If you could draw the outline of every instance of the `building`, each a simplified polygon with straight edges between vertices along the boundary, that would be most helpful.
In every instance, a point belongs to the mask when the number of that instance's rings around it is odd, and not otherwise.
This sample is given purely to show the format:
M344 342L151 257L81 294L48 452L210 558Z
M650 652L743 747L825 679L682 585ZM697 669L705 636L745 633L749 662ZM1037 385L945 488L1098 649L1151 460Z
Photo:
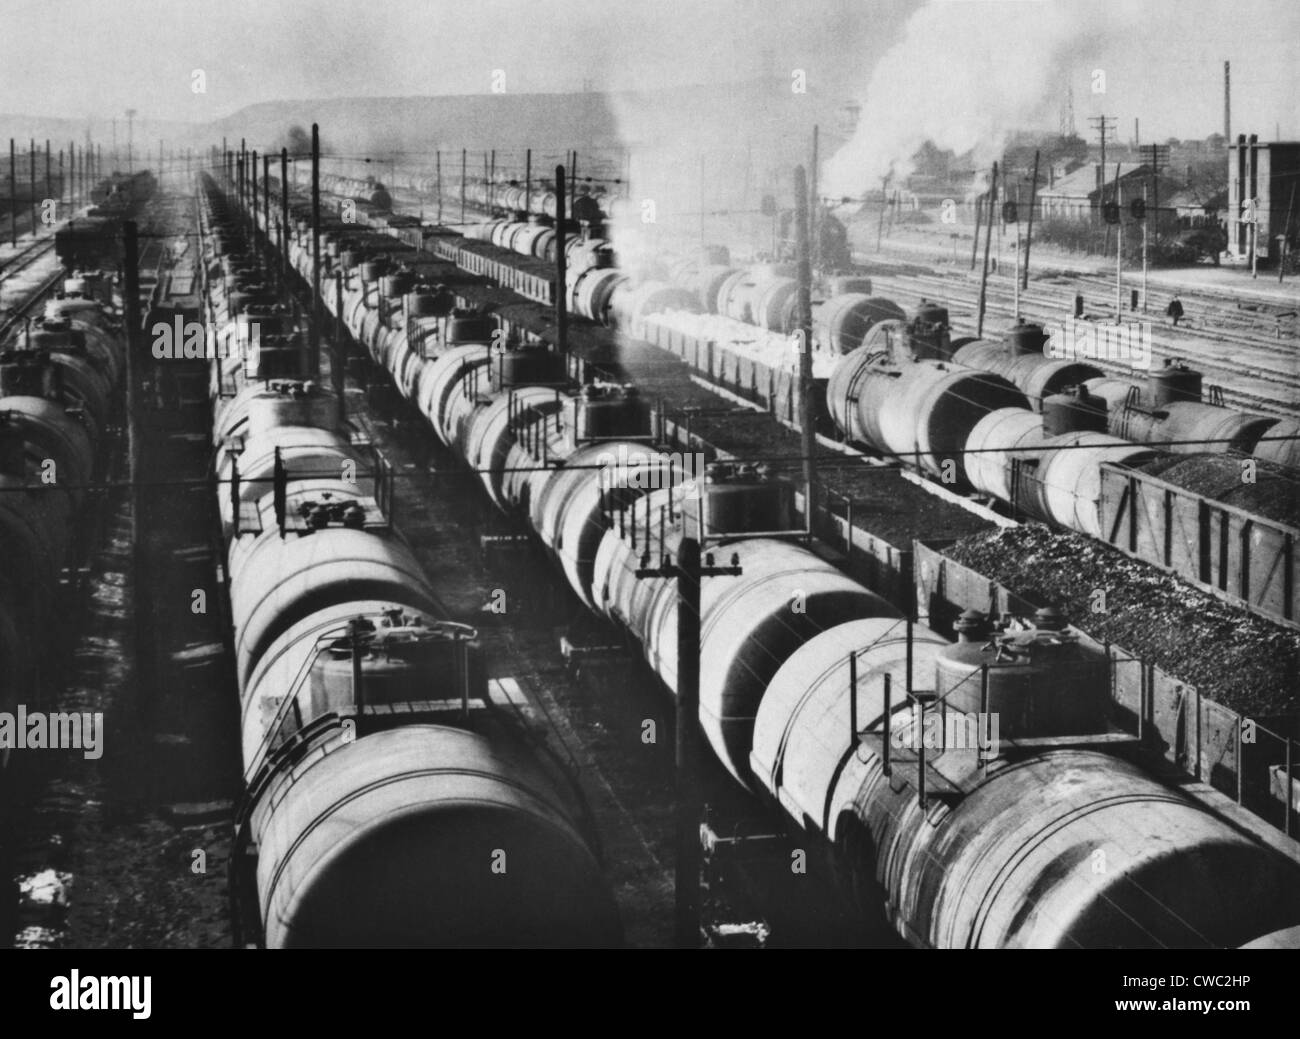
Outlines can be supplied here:
M1292 205L1293 190L1300 179L1300 142L1259 142L1256 135L1238 135L1237 141L1228 148L1229 195L1227 213L1229 245L1227 250L1236 259L1249 260L1253 226L1255 230L1255 253L1258 260L1273 262L1279 259L1283 237L1288 233L1288 218L1291 223L1292 242L1298 214L1288 212Z
M1118 200L1125 204L1144 193L1150 203L1155 186L1151 167L1145 164L1125 163L1107 163L1104 172L1100 163L1084 165L1060 178L1054 178L1053 183L1038 192L1043 219L1089 219L1104 201L1116 200L1116 166L1118 166ZM1177 190L1177 185L1160 176L1158 186L1162 199Z
M1163 211L1172 211L1180 228L1195 228L1205 226L1216 226L1221 222L1228 198L1227 191L1220 191L1207 198L1192 189L1183 189L1173 193L1168 199L1162 198L1160 204Z

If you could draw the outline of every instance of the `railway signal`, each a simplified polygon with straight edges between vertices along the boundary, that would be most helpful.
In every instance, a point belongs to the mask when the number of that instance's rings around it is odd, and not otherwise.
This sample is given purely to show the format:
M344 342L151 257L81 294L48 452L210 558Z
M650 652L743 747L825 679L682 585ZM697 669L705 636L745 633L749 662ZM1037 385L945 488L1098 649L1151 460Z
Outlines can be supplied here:
M1120 208L1117 202L1111 201L1103 203L1102 210L1103 220L1108 224L1115 225L1120 223Z
M1144 198L1140 197L1136 197L1130 202L1129 209L1129 213L1131 218L1136 221L1141 221L1145 219L1146 215L1146 203Z

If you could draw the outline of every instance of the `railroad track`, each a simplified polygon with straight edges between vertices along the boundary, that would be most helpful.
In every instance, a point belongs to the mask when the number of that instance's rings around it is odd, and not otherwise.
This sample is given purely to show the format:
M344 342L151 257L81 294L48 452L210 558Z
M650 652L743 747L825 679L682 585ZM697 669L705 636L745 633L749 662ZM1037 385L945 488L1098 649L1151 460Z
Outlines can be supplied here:
M1228 337L1214 331L1208 339L1203 336L1176 337L1163 330L1152 335L1153 358L1182 357L1220 378L1226 403L1279 415L1300 414L1300 373L1294 365L1273 366L1236 355L1229 358L1215 355L1226 348L1236 351L1253 350L1284 356L1290 352L1284 344L1262 343L1248 337ZM949 307L951 317L973 320L978 308L978 290L951 276L907 274L872 274L873 291L891 297L905 305L915 306L922 299L942 302ZM1024 320L1057 321L1070 312L1074 289L1044 299L1039 295L1021 298L1020 315ZM992 285L986 303L986 317L1011 321L1015 311L1011 287ZM1132 375L1130 365L1101 358L1092 360L1101 368L1120 374Z
M21 302L10 307L0 320L0 342L4 341L11 331L24 321L28 316L62 281L64 274L61 266L49 276L37 283ZM23 264L23 268L31 265L35 260L45 256L53 249L53 238L37 244L44 247L33 252ZM5 280L17 272L12 267L5 270Z

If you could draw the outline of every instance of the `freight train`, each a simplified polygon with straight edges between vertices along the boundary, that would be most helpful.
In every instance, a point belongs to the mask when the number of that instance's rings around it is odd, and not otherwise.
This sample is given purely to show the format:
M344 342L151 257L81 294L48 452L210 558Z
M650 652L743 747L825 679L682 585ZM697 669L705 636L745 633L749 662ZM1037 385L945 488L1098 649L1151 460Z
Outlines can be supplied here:
M101 267L114 270L122 261L121 231L123 222L131 217L156 191L156 178L146 170L128 175L116 173L100 182L92 189L91 198L96 204L84 216L71 218L55 232L55 253L66 268Z
M618 915L597 858L590 819L571 775L493 704L472 629L451 619L411 548L392 524L384 465L340 415L337 400L305 372L303 339L266 289L236 224L208 182L205 186L207 300L222 349L214 364L214 461L224 554L228 567L247 792L240 811L232 888L244 938L268 946L610 946L621 942Z
M950 947L1239 946L1300 921L1300 869L1295 862L1144 770L1131 742L1108 730L1109 663L1082 645L1059 614L1046 610L1025 630L997 630L981 615L966 616L961 642L949 644L822 560L792 527L793 488L750 469L721 466L697 479L651 438L639 401L623 387L566 385L563 358L541 346L502 347L487 316L467 342L398 302L412 283L367 275L349 244L363 233L332 227L345 280L342 313L348 327L427 421L435 436L477 473L496 508L523 517L582 603L624 629L670 692L676 689L676 592L670 580L637 572L675 553L683 536L701 537L734 574L709 578L701 590L700 721L709 743L730 774L830 846L846 888L868 913L884 908L899 933L916 945ZM947 717L999 718L997 740L927 742L926 731ZM937 365L917 368L916 385L972 379L1025 409L1023 395L1007 381ZM309 234L289 243L294 267L310 274ZM986 409L961 407L967 420Z
M58 295L46 301L43 314L0 351L0 532L5 548L0 566L0 711L9 712L37 686L38 648L45 644L61 570L74 552L76 525L86 498L85 486L95 477L105 452L124 360L120 312L111 304L112 288L109 278L98 271L69 272ZM8 749L0 750L0 765L8 759Z
M898 458L952 488L987 496L1013 511L1095 536L1275 621L1300 623L1294 479L1300 463L1300 424L1292 419L1255 415L1201 401L1201 375L1174 360L1140 380L1109 377L1085 359L1053 357L1042 326L1022 324L1009 329L1001 343L951 338L946 307L926 301L911 318L893 301L872 294L870 278L840 274L826 284L831 296L813 310L815 404L838 436ZM797 394L790 334L795 322L796 284L788 264L734 268L724 247L707 249L702 259L643 265L633 274L615 267L612 246L598 223L566 238L566 305L576 314L677 352L721 383L784 413ZM534 214L526 220L494 220L471 228L471 236L520 255L523 277L509 283L526 295L554 288L544 277L560 238L546 218ZM438 255L499 278L511 265L493 262L492 249L443 234L431 246ZM1142 489L1163 515L1151 517L1130 503ZM1228 480L1228 462L1248 455L1253 467ZM1117 472L1131 473L1139 488L1122 489ZM862 386L873 387L870 401L857 400ZM896 389L914 394L902 408Z
M1300 470L1300 420L1245 413L1202 400L1202 375L1173 358L1144 380L1116 378L1086 360L1054 356L1043 326L1024 322L1009 329L1001 341L950 338L947 309L935 303L923 304L911 320L892 300L872 295L869 277L842 274L827 280L828 297L813 309L813 349L834 355L851 353L864 345L917 359L937 360L990 372L1016 384L1036 411L1047 397L1082 384L1108 406L1108 432L1124 439L1165 445L1182 452L1234 451ZM630 274L615 269L611 242L596 236L572 235L566 249L568 280L567 305L576 313L608 326L643 335L645 316L668 309L726 316L778 335L788 335L796 329L794 268L788 264L768 264L747 268L731 266L725 247L711 247L703 261L680 260ZM543 259L554 260L556 234L540 217L527 220L488 220L469 233L506 249ZM621 301L631 299L635 286L638 307L629 307Z

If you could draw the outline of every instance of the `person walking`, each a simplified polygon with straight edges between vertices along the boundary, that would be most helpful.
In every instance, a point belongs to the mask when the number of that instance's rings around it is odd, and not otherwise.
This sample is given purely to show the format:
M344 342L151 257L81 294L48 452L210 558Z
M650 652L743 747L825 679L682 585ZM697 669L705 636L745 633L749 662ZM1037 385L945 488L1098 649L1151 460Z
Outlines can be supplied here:
M1167 316L1171 317L1173 326L1177 327L1180 319L1184 316L1184 309L1179 297L1176 293L1166 308L1166 312Z

